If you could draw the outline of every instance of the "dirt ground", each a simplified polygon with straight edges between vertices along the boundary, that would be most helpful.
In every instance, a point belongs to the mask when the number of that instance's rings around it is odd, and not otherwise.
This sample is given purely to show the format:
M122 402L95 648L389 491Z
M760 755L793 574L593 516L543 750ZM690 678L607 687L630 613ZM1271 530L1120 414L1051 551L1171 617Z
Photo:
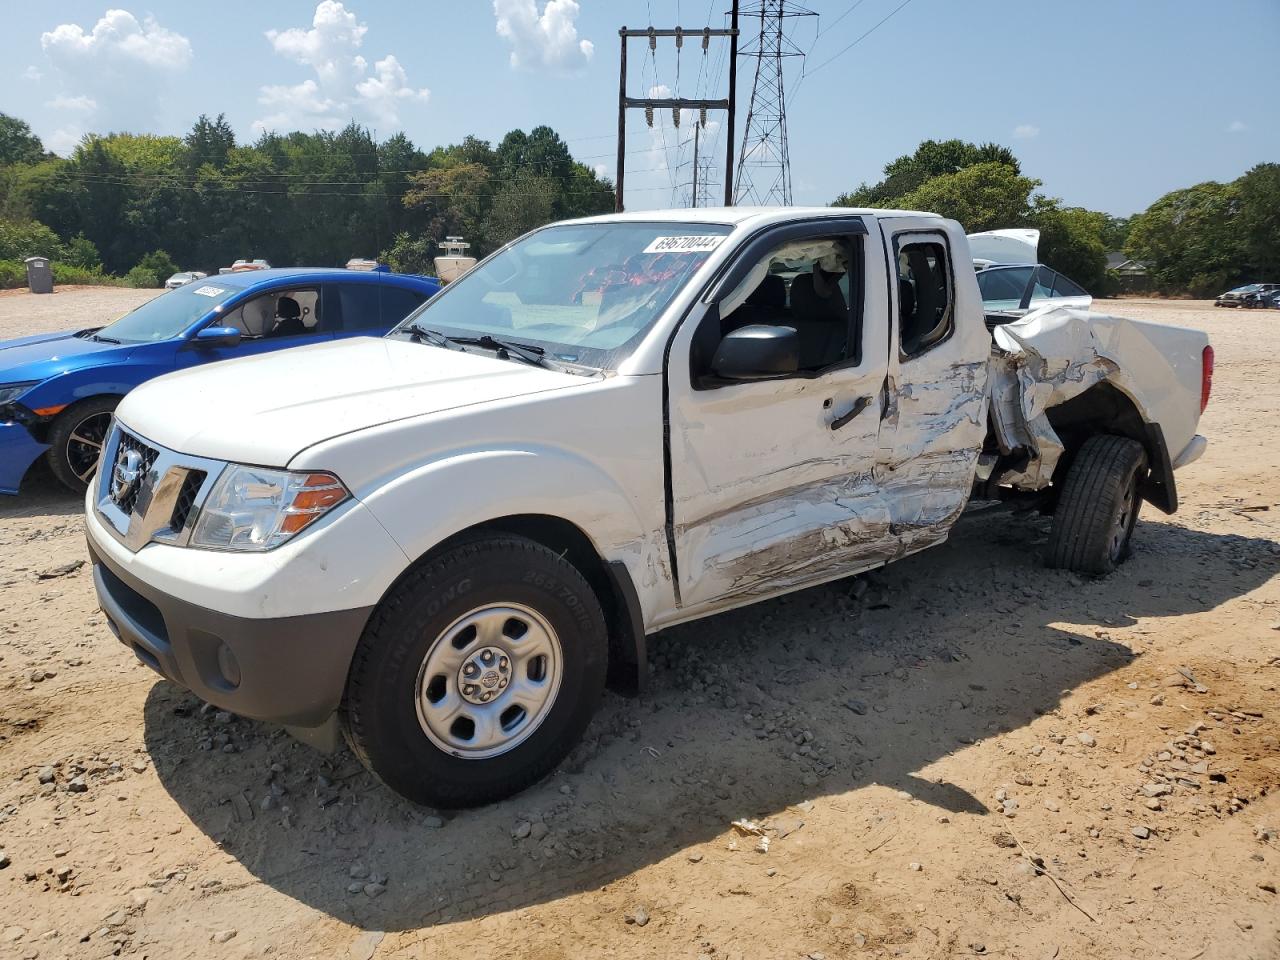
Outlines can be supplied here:
M0 290L0 341L46 331L62 329L79 329L102 326L162 292L158 290L91 286L57 286L51 295L33 295L24 290Z
M1029 960L1280 958L1280 580L1279 313L1213 310L1204 303L1109 302L1101 310L1207 328L1219 358L1214 397L1201 429L1212 439L1207 456L1178 475L1183 509L1173 518L1145 509L1131 562L1098 582L1041 567L1047 521L986 514L967 519L949 543L870 576L810 590L652 637L652 690L638 701L609 696L584 745L546 782L505 803L456 815L412 807L375 783L347 753L326 759L274 729L214 711L155 676L112 638L96 608L85 558L80 504L41 473L0 514L0 957L565 958L742 958L1002 957ZM23 324L85 326L69 292L50 298L0 297L0 337L25 332ZM133 304L136 291L92 291L83 305L106 316Z

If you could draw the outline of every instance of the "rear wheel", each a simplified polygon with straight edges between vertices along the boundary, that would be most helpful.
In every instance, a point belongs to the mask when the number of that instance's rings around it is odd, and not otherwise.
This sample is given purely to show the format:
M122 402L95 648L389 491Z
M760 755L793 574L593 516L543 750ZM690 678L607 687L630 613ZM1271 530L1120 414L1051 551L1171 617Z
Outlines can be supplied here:
M83 493L96 470L114 410L119 402L119 397L99 397L80 402L69 407L58 416L50 429L49 438L51 447L47 455L53 473L62 484L75 493Z
M1143 446L1130 438L1097 434L1084 442L1068 470L1056 508L1048 549L1048 565L1096 575L1109 574L1129 555L1132 535L1141 506L1140 483L1147 470L1147 459Z
M424 563L396 586L372 616L355 654L343 703L342 722L350 746L363 763L392 789L417 802L447 809L485 804L518 792L547 774L575 745L597 707L603 693L608 641L603 613L591 589L577 569L548 548L519 536L498 535L463 543Z

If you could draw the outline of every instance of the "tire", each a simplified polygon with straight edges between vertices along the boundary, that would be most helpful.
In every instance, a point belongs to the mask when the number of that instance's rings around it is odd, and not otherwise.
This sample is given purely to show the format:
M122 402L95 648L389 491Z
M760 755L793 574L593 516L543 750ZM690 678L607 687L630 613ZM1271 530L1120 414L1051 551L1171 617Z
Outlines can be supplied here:
M89 459L94 449L100 454L110 425L111 417L121 398L104 396L81 401L67 408L55 419L49 433L50 449L47 456L52 472L61 483L74 493L83 494L96 469L96 458Z
M371 616L353 658L340 715L348 745L367 768L393 790L416 802L443 809L483 805L515 794L548 774L576 744L602 699L607 665L607 632L600 603L579 571L555 552L531 540L512 535L494 535L461 543L420 564L396 585Z
M1047 560L1048 566L1093 575L1104 575L1113 571L1130 553L1132 535L1141 505L1139 482L1146 475L1147 459L1143 447L1132 439L1108 435L1094 435L1084 442L1068 470L1059 498L1049 542Z

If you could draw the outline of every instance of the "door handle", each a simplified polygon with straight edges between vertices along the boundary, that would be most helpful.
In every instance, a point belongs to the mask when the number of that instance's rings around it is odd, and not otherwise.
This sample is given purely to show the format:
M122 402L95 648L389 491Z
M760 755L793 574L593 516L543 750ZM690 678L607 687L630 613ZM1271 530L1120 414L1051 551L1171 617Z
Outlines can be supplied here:
M850 422L871 405L872 401L872 397L860 397L854 403L851 409L846 413L833 419L830 423L830 427L832 431L838 430Z

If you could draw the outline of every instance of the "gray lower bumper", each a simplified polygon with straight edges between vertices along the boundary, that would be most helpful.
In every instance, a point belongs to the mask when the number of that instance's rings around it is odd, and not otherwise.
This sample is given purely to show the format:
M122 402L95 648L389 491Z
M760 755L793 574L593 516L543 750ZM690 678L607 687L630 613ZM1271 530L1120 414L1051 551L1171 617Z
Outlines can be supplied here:
M113 632L143 662L168 679L188 689L206 701L241 716L298 727L316 727L325 723L339 707L352 656L372 608L364 608L285 618L255 619L236 617L170 597L150 587L95 552L91 541L89 549L99 603Z

